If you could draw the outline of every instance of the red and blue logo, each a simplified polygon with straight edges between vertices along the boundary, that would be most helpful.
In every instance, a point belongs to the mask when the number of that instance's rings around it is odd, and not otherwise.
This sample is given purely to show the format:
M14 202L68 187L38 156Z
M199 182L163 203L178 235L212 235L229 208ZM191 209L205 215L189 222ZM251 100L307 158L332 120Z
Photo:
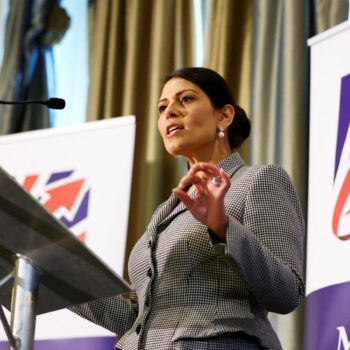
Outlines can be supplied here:
M345 141L350 138L350 74L343 77L341 81L341 88L340 103L338 127L335 162L334 181L339 177L341 182L336 198L333 212L332 223L332 230L334 235L341 240L350 240L350 150L349 143ZM342 158L345 166L342 166L340 171L340 165Z
M88 213L90 190L87 186L87 182L85 178L76 176L74 169L66 171L56 172L47 175L41 174L33 174L25 176L23 180L22 187L36 197L42 205L72 231L80 240L85 241L87 232L86 224Z

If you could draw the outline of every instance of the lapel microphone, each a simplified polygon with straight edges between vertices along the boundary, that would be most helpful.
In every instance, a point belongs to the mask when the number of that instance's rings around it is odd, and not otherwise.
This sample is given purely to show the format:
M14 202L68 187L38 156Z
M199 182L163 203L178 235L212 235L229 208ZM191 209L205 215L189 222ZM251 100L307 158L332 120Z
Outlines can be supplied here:
M45 105L49 108L54 109L64 109L65 107L65 100L60 98L49 98L48 100L44 101L37 100L17 101L6 101L0 100L0 104L18 105L33 104L40 104Z

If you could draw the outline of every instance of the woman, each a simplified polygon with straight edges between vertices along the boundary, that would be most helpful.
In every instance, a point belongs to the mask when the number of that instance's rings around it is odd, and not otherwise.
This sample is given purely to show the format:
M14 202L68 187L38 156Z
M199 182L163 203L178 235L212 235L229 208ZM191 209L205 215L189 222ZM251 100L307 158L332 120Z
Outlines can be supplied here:
M71 308L78 314L115 332L120 338L116 349L130 350L139 349L163 350L212 349L282 349L280 344L267 318L267 312L288 313L295 309L304 297L302 269L304 223L296 192L286 172L277 165L257 166L246 166L235 150L250 134L250 123L243 110L236 105L223 78L214 71L204 68L185 68L174 72L165 79L158 106L159 116L158 125L166 150L173 155L186 157L190 171L180 180L171 197L156 210L146 231L134 247L129 260L129 276L135 290L128 301L119 296L92 302Z

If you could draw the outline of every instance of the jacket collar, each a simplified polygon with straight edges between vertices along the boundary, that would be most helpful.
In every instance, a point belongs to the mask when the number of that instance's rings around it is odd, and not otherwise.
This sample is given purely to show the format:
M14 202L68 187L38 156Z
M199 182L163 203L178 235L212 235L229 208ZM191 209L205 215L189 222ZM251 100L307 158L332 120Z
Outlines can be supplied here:
M235 152L231 154L228 157L221 161L217 164L218 167L223 169L230 176L228 177L232 177L236 171L240 168L245 165L239 153Z

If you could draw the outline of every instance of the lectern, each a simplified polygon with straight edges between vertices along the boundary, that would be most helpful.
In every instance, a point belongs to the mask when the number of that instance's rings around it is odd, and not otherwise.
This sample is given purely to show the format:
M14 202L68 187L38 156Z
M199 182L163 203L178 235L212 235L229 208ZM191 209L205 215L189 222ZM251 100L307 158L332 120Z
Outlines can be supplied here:
M82 243L59 221L54 217L35 199L29 194L5 171L0 167L0 303L11 311L11 327L7 322L2 308L0 308L0 317L9 340L10 349L17 350L31 350L33 347L36 315L64 308L73 305L130 291L130 286L109 268L86 246Z

